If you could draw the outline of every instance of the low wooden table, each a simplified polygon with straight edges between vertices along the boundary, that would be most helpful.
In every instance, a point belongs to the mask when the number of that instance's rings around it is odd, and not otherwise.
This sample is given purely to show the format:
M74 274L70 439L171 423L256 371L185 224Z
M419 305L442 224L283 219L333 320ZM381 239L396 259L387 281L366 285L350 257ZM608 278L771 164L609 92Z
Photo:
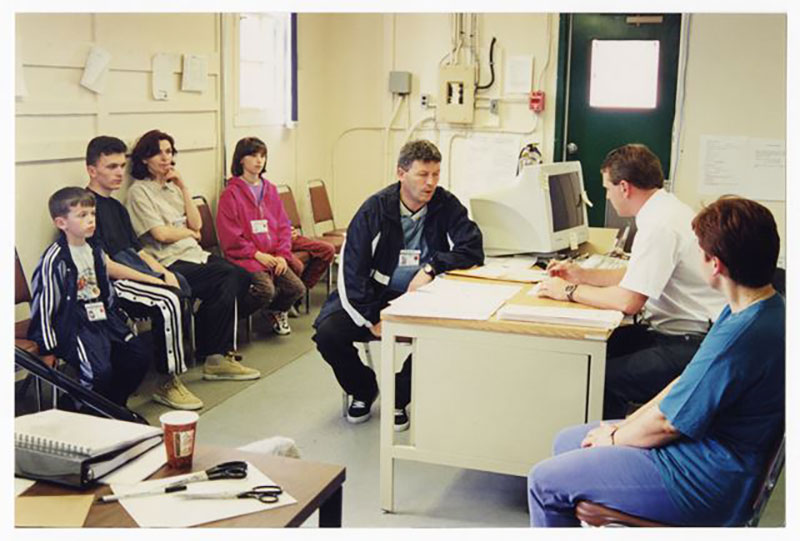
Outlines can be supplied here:
M191 471L199 471L223 462L234 460L247 460L268 476L297 500L296 504L199 525L205 527L228 527L261 528L298 527L318 509L320 527L341 527L342 509L342 486L345 479L345 467L283 457L244 452L220 447L197 446ZM137 527L136 523L119 502L109 503L94 502L83 527ZM103 495L112 493L109 486L101 485L83 491L39 481L22 495L27 496L90 494ZM165 465L149 479L154 479L188 473L187 471L172 469Z

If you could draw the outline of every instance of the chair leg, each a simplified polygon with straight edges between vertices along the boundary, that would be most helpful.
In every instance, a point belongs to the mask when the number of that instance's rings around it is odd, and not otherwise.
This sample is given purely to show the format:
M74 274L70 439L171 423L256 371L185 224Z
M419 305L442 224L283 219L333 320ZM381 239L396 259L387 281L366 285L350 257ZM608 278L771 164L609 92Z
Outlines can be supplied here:
M41 381L38 377L34 377L34 384L36 403L38 411L42 411L43 407L42 400L42 386Z
M342 416L345 417L347 416L347 412L349 405L349 395L344 391L342 391Z
M310 312L310 289L306 287L305 298L305 313L308 315Z

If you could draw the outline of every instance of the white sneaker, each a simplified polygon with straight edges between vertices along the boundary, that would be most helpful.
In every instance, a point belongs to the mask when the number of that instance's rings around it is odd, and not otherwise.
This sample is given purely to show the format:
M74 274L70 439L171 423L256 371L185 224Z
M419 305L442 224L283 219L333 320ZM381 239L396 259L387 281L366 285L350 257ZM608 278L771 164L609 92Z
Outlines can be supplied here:
M289 317L292 318L297 318L299 317L299 313L296 307L295 306L291 306L287 312Z
M281 335L287 335L291 333L291 329L289 325L287 312L274 312L271 314L272 320L272 324L273 330L276 334Z

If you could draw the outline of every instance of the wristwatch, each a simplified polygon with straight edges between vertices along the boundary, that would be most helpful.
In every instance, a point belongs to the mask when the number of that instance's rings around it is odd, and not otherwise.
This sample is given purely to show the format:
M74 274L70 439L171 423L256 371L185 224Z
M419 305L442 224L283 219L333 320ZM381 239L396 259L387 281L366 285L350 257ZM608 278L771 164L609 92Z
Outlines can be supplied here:
M566 296L568 301L571 302L575 302L573 296L578 286L578 284L568 284L565 289Z
M436 272L432 265L429 263L423 264L422 271L427 274L432 278L435 278L436 274Z

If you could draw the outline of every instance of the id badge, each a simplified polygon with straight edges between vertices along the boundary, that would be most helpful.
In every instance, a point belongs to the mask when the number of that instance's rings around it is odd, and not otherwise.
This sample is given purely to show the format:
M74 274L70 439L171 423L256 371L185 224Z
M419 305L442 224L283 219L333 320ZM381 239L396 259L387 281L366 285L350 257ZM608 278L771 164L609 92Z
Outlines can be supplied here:
M421 250L413 250L405 249L400 251L399 262L399 266L404 267L418 267L420 264L420 260Z
M258 220L251 220L251 224L252 232L255 234L268 233L268 220L264 219Z
M85 306L87 314L89 321L102 321L107 319L106 314L104 303L99 301L97 302L86 303Z
M186 227L187 221L186 215L182 217L177 219L172 222L172 226L175 227Z

